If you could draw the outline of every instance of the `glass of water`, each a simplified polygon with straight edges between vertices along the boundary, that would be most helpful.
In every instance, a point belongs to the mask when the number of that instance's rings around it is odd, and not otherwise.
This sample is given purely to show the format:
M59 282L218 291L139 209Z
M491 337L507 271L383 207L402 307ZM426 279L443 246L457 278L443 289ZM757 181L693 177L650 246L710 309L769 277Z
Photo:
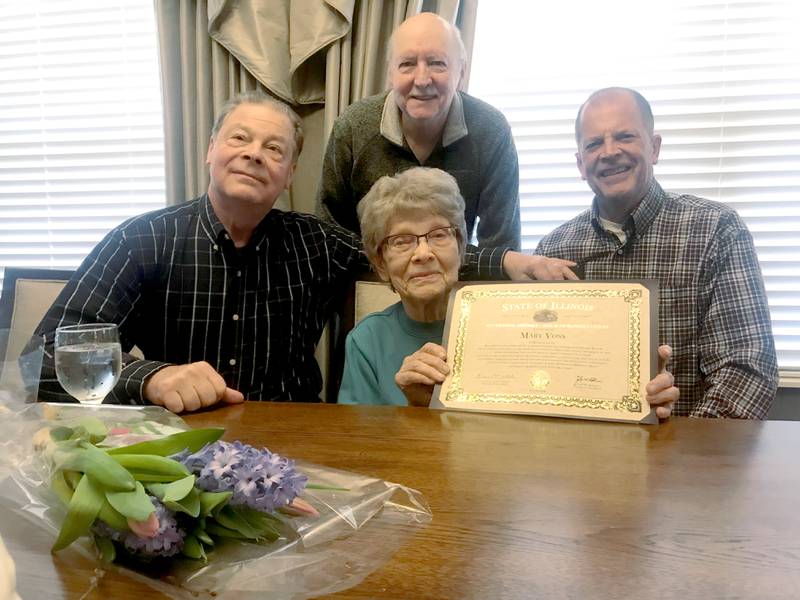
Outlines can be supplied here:
M55 367L58 380L65 391L82 403L91 404L100 404L119 379L121 368L121 347L116 324L93 323L58 327L55 334Z

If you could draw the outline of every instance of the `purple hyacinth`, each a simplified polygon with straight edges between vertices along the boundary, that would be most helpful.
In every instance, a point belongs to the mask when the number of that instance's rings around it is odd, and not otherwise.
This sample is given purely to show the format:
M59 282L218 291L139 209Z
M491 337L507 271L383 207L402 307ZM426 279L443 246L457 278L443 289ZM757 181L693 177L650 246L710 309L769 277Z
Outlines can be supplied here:
M174 513L168 509L155 498L151 497L152 502L156 508L156 515L160 526L155 536L151 538L139 537L131 531L120 531L99 520L93 525L93 529L96 534L124 544L125 548L133 554L152 557L157 556L170 557L180 552L184 544L184 531L178 528Z
M173 456L197 476L196 487L206 491L215 492L232 491L230 505L245 505L262 511L271 512L287 505L297 496L303 493L308 478L296 470L292 461L271 452L265 448L261 449L236 441L232 443L217 441L192 454L185 452Z

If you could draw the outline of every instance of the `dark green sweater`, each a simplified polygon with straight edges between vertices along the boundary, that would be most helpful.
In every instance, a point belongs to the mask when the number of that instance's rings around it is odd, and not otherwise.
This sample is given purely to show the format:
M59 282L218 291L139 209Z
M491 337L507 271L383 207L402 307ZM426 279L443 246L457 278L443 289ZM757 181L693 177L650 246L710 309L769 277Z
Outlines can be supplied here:
M364 99L348 107L334 124L325 155L318 199L318 210L322 216L354 232L360 232L356 210L357 204L379 177L396 173L415 166L436 167L455 176L466 205L465 216L469 236L476 234L479 247L511 247L518 250L520 243L518 160L510 128L504 116L496 109L484 102L460 92L468 134L444 147L438 146L424 164L419 162L405 141L400 147L380 134L383 107L388 91ZM480 222L475 232L476 216Z

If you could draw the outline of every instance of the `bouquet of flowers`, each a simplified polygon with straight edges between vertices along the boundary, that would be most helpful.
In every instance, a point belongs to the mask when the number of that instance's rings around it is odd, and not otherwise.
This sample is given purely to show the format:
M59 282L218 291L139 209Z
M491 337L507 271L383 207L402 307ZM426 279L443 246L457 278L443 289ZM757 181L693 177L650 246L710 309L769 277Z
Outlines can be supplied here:
M420 493L400 485L286 458L262 448L221 440L222 428L190 430L180 418L159 407L132 407L31 404L0 421L0 513L19 516L32 526L54 532L53 551L77 552L103 562L101 572L118 570L175 598L309 598L350 588L390 558L408 537L432 518ZM31 548L38 553L51 548ZM87 590L97 584L87 580Z
M144 560L181 554L189 558L207 561L206 551L222 538L272 542L279 538L282 521L275 515L277 511L298 515L318 515L317 511L300 497L307 484L307 477L296 470L292 461L271 452L238 442L229 443L219 440L225 430L218 428L191 430L131 445L105 448L101 445L107 436L105 425L96 418L86 417L75 427L61 426L48 431L54 446L48 444L55 467L50 486L69 509L53 548L55 552L66 547L78 538L91 533L103 559L109 562L115 560L118 551L128 554L130 558ZM128 434L128 428L118 428L111 433Z

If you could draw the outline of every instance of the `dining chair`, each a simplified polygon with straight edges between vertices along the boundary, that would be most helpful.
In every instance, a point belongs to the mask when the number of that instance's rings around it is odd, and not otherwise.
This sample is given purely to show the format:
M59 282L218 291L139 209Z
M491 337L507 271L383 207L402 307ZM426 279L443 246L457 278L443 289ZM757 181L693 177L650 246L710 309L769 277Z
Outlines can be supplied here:
M39 323L73 273L69 270L59 270L6 267L4 273L2 292L0 296L0 330L8 330L8 338L5 345L0 348L0 361L13 361L17 359L28 342Z
M381 311L400 299L387 283L379 281L376 274L368 274L353 283L341 307L336 310L327 327L329 340L323 346L329 355L325 358L318 353L318 361L326 366L323 370L325 396L325 402L336 402L344 368L344 349L346 337L350 330L368 314Z

